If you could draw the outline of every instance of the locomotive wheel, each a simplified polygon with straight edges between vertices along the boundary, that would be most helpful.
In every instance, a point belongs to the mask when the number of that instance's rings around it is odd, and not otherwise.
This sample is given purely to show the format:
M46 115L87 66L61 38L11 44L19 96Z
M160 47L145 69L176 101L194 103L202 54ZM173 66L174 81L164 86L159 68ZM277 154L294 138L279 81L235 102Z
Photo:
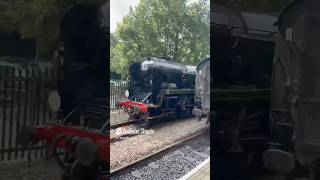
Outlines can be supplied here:
M149 112L145 114L144 114L142 118L142 120L144 124L145 127L148 128L151 126L151 120L147 118L150 116L150 112Z
M146 129L150 128L152 123L151 124L151 120L147 119L144 119L143 122L143 127L148 128Z
M192 117L192 108L191 107L187 107L186 110L180 110L182 109L178 110L177 114L177 118L179 119L183 119Z
M52 153L52 154L54 158L62 169L65 171L68 171L68 164L66 163L70 157L70 152L68 151L68 147L66 147L62 153L58 153L58 151L57 146L60 141L65 140L70 137L70 135L64 134L60 134L55 138L51 147ZM61 156L62 154L62 158ZM66 144L67 146L67 143Z

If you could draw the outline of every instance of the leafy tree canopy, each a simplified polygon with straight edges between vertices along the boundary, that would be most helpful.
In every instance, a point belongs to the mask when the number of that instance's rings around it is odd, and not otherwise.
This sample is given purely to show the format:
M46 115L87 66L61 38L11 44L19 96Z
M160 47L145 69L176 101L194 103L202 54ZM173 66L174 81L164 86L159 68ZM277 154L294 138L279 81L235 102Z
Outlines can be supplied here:
M115 33L111 35L112 44L111 55L111 70L121 74L125 78L128 74L128 68L130 64L141 60L141 58L149 56L164 57L180 63L197 65L202 60L209 55L210 43L210 31L209 27L210 23L210 12L208 0L200 0L190 4L187 0L140 0L139 5L133 10L131 7L129 14L123 18L122 22L119 23Z
M57 44L59 33L59 28L60 22L65 12L75 4L79 3L101 3L107 0L43 0L23 0L5 1L1 0L0 3L0 32L11 32L15 31L21 33L23 38L32 38L37 40L40 55L45 56L49 56L53 47Z

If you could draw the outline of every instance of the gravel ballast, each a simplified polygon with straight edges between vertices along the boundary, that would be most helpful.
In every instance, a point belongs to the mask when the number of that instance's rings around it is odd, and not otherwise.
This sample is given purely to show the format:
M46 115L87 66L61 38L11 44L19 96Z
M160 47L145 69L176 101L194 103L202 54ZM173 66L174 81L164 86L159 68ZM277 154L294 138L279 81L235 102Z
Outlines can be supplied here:
M173 150L154 159L151 159L127 170L111 177L111 180L117 180L124 179L128 180L143 179L148 179L152 180L157 179L171 180L180 178L186 174L210 156L210 139L209 135L203 135L192 140L180 146Z
M149 130L153 130L154 134L141 134L123 139L110 144L110 169L112 170L123 166L129 163L151 154L156 151L171 145L180 140L198 132L209 126L205 120L199 121L195 118L190 119L181 120L164 123L158 126L152 127Z

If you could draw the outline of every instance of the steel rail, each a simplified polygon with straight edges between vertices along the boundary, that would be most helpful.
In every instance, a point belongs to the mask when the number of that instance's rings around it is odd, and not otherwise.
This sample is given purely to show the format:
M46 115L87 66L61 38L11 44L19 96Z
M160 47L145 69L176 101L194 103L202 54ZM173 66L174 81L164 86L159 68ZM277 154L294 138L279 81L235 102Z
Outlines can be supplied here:
M159 156L165 152L172 150L172 149L180 146L187 142L196 138L206 133L206 128L201 131L195 134L181 140L173 144L158 150L144 157L134 161L124 166L114 169L110 171L110 176L112 176L120 173L121 172L126 170L138 164L142 163L147 160L158 157Z
M115 129L119 127L126 126L137 123L138 122L132 121L127 121L125 122L119 123L111 125L110 124L110 129Z

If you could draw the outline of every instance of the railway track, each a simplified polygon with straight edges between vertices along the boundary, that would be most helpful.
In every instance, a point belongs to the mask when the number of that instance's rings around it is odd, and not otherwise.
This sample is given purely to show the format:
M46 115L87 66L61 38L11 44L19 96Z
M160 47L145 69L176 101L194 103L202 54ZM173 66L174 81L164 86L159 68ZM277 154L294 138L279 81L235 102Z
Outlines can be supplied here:
M206 129L202 131L185 138L171 145L158 150L144 157L134 161L121 167L114 169L110 171L110 176L112 177L117 175L122 174L127 171L127 170L140 165L146 162L147 161L154 159L160 156L168 153L176 149L184 144L197 138L207 133L208 132Z
M123 128L127 128L131 125L135 124L138 122L130 121L126 121L128 122L119 123L112 125L110 125L110 129L115 131L116 129L121 127ZM121 134L123 135L112 136L111 134L110 138L110 142L112 143L115 142L119 140L121 140L122 137L125 137L139 135L137 134Z
M137 123L134 121L127 121L125 122L119 123L111 125L110 124L110 129L115 129L121 127L126 126Z
M113 135L110 136L110 142L112 143L121 140L125 137L130 137L135 136L141 134L136 132L142 129L141 128L145 129L145 126L141 124L138 123L140 122L132 121L127 121L125 122L119 123L111 125L110 126L111 131L115 131L119 128L124 128L121 130L127 131L131 131L129 130L135 131L134 133L130 132L115 136ZM158 124L155 128L156 129L160 128L164 125L167 125L171 123L173 123L176 121L172 121L170 122L163 122ZM136 125L136 127L135 128L131 125ZM183 119L185 120L189 119L187 118L188 119ZM113 134L112 132L111 134Z

